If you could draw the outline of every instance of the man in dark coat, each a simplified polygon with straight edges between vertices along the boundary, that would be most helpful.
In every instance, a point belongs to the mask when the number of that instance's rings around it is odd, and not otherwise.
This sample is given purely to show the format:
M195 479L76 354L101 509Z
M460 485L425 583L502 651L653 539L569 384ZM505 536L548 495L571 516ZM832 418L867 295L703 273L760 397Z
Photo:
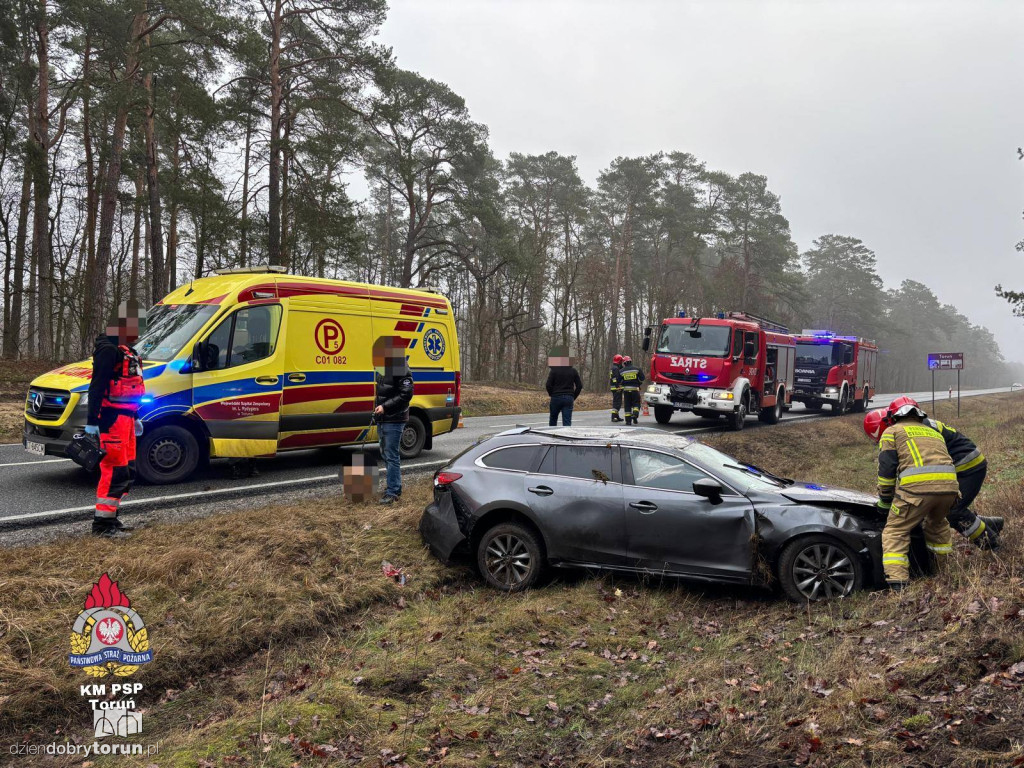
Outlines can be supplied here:
M561 414L563 426L571 426L574 402L581 392L583 387L580 375L573 365L574 360L568 356L568 347L555 347L549 357L549 372L546 384L546 390L550 397L549 412L549 426L557 426L558 414Z
M386 465L386 490L379 504L393 504L401 495L402 490L400 449L402 436L409 418L409 406L414 390L413 379L407 363L405 346L402 339L395 337L381 337L373 345L373 361L375 368L376 390L374 415L376 420L381 453Z

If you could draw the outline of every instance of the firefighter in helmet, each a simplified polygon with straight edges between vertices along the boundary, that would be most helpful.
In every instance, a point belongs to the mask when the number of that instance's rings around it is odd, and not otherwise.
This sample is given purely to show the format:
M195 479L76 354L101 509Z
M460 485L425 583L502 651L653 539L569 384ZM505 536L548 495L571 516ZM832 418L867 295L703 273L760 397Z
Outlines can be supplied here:
M926 423L926 415L911 398L901 397L893 401L887 414L890 423L879 436L878 471L878 507L889 512L882 534L883 566L887 583L892 589L901 590L909 579L909 563L910 533L920 522L924 532L926 546L941 564L952 549L950 528L946 518L959 495L956 471L942 435Z
M1000 546L999 538L1004 522L1003 517L984 517L976 515L970 508L984 482L987 472L987 461L976 445L966 435L935 419L926 418L924 423L941 435L956 468L960 497L953 506L947 518L951 527L981 549L995 550ZM899 408L896 400L888 408L869 411L864 417L864 431L877 442L885 428L891 424L889 413ZM919 405L909 398L900 398L901 401Z
M120 501L127 495L136 475L136 438L142 435L143 427L138 417L138 410L145 391L141 359L132 346L145 328L145 313L134 300L121 304L118 315L96 340L92 361L92 376L89 388L86 432L98 438L101 447L106 453L100 463L100 476L97 488L92 533L101 536L116 536L127 530L118 519Z
M620 353L613 356L613 363L609 372L609 384L612 396L611 422L620 422L622 419L619 413L622 407L623 394L622 383L619 375L623 364L623 357Z
M644 373L632 364L631 356L623 356L621 369L619 375L622 386L626 425L637 425L640 413L640 395L641 387L644 382Z

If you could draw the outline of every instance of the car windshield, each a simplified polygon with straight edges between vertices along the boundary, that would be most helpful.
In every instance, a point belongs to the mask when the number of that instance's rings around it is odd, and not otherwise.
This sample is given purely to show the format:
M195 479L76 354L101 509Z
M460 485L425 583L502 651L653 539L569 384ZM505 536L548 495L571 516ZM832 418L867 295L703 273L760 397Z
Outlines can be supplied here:
M149 312L147 332L137 340L134 346L142 360L164 362L172 360L216 312L220 308L215 305L201 304L162 305L162 303Z
M831 365L832 353L832 347L831 343L798 342L796 346L797 350L796 355L796 364Z
M657 348L657 353L694 355L714 357L725 357L729 354L731 329L729 326L705 325L700 326L692 333L688 324L670 324L663 326Z
M698 462L722 479L734 487L744 492L755 489L774 488L779 488L783 484L762 474L757 468L745 466L731 457L713 448L702 443L694 442L685 449L685 456Z

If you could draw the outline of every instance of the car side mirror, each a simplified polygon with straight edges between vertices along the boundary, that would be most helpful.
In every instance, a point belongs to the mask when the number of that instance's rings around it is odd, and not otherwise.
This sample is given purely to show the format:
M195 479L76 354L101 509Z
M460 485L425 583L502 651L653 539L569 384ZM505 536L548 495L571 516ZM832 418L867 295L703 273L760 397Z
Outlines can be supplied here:
M703 478L693 482L693 492L697 495L708 499L711 504L716 505L722 503L722 494L723 486L714 480L707 478Z
M201 341L194 344L191 361L191 369L196 372L200 372L206 369L205 360L207 349L207 344Z

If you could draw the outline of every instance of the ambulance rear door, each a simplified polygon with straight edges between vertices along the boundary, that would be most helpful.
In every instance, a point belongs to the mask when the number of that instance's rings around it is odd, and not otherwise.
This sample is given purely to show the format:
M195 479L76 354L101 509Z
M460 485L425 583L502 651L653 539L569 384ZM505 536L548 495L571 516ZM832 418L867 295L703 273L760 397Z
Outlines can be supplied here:
M223 318L208 336L197 345L199 365L193 375L193 409L204 422L211 436L210 456L241 457L273 456L277 448L285 355L281 343L287 332L287 323L282 305L275 301L239 306Z
M372 356L372 326L367 288L358 284L318 283L318 292L289 298L289 332L287 341L284 389L279 449L283 450L318 446L360 443L375 437L370 425L375 389Z

